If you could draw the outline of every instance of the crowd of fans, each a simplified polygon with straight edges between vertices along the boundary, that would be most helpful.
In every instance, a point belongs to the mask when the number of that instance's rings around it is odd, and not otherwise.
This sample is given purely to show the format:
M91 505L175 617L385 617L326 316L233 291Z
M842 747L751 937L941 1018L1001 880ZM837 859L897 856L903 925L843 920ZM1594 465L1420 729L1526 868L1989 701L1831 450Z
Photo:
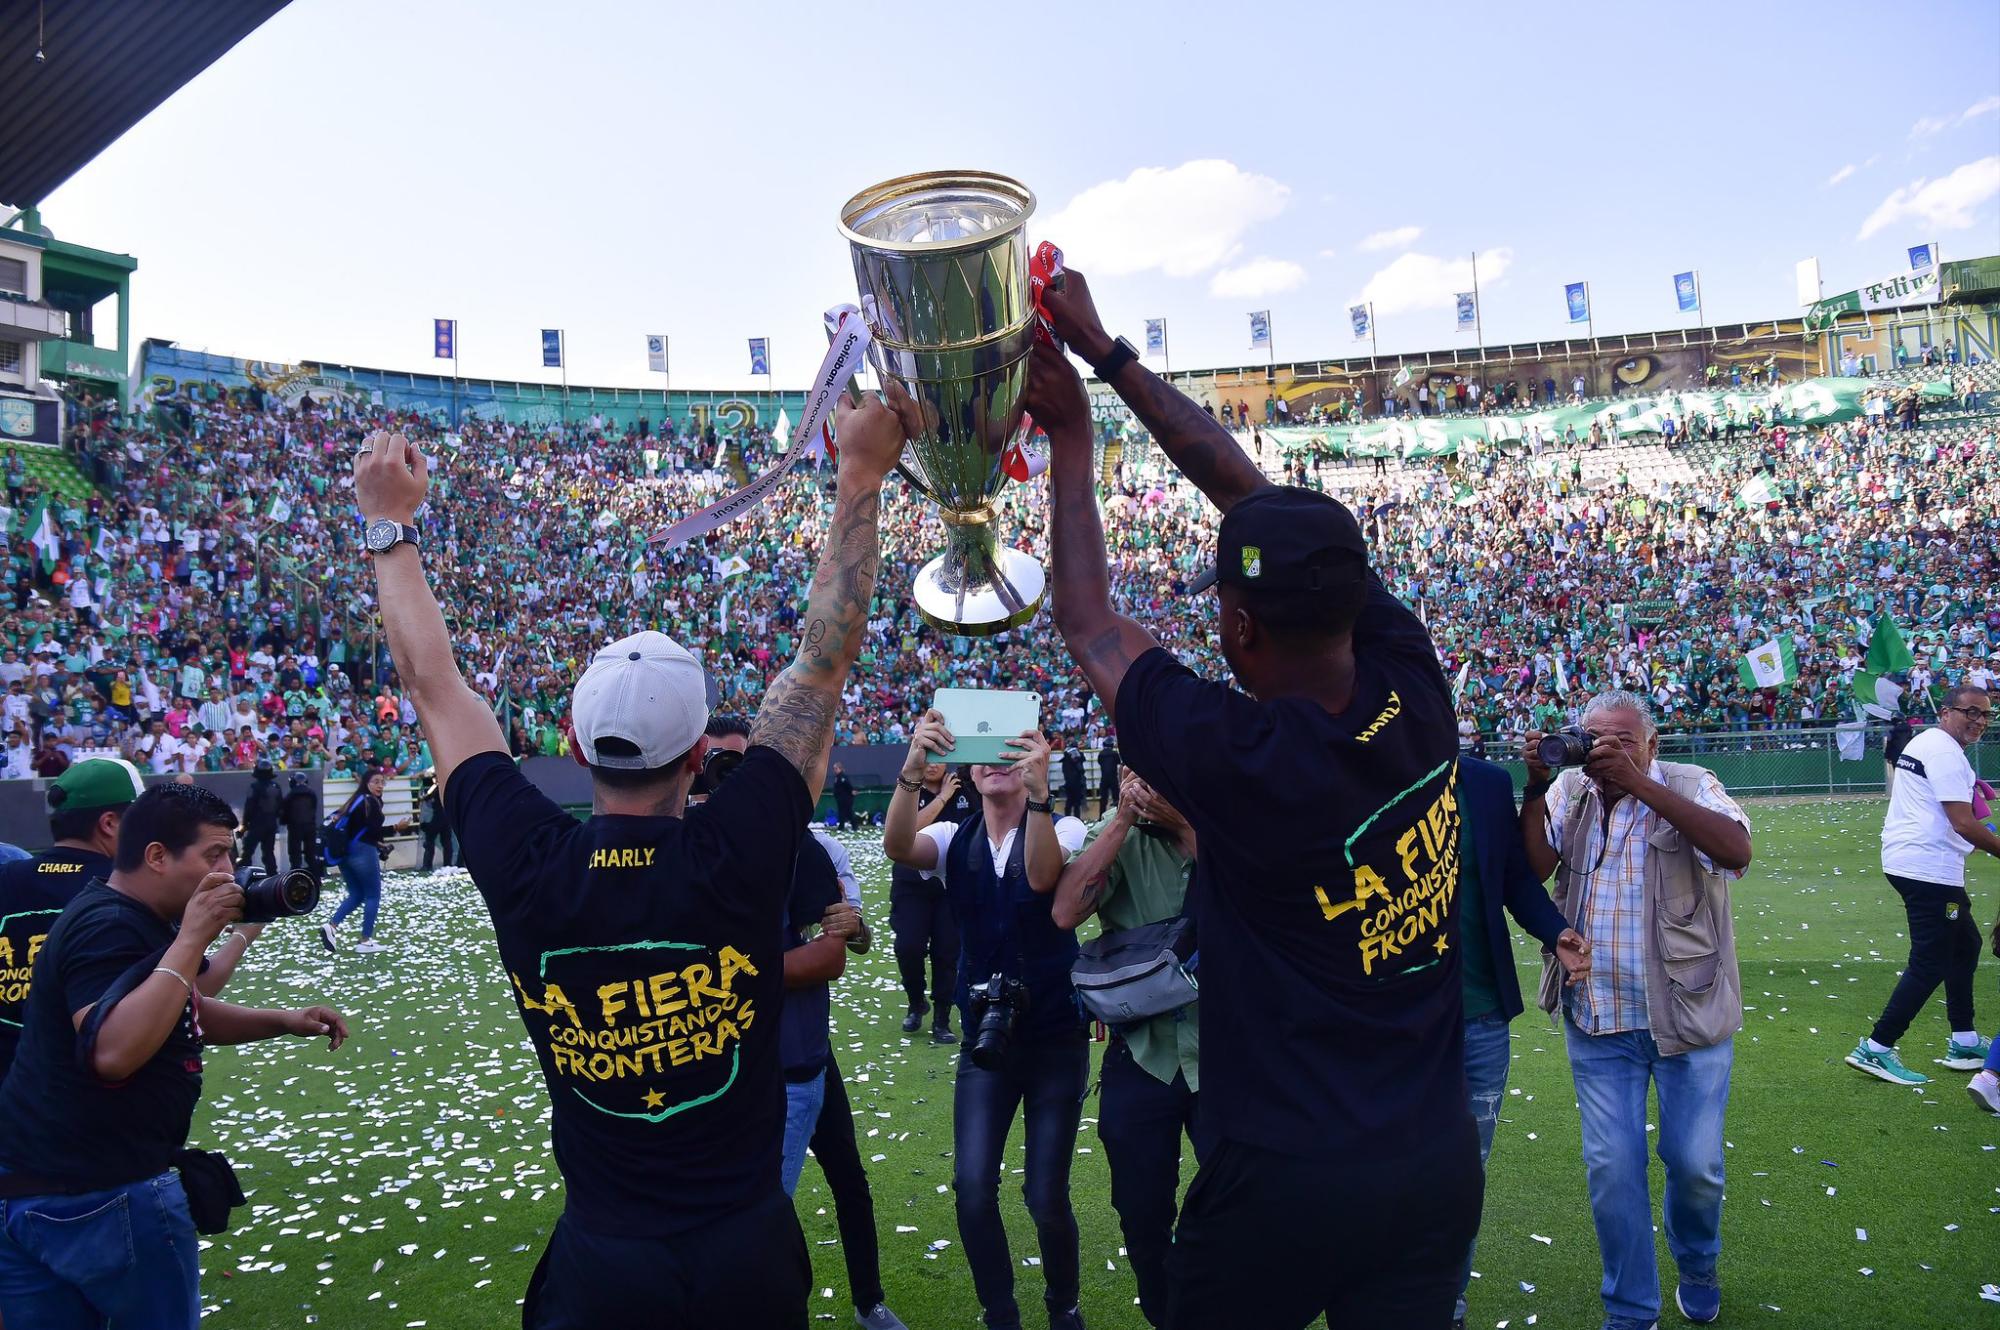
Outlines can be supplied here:
M218 389L188 391L130 416L82 411L72 446L95 491L50 503L60 549L35 545L29 523L42 498L15 459L5 459L8 612L0 629L0 775L55 774L77 751L117 749L156 773L272 766L418 774L431 758L376 627L348 471L360 436L379 427L419 434L436 460L424 545L467 675L495 704L517 753L566 753L562 701L597 644L649 626L705 648L722 710L748 713L794 650L800 604L831 503L831 469L802 468L765 507L678 551L649 546L650 533L721 495L778 451L761 431L732 443L663 423L618 430L588 418L556 428L466 420L455 429L397 411L307 399L288 405ZM1915 429L1886 413L1818 429L1747 419L1727 439L1681 438L1682 477L1612 475L1587 485L1581 459L1614 440L1553 439L1442 463L1340 474L1260 448L1274 476L1339 490L1361 519L1385 576L1425 617L1460 696L1467 743L1565 721L1585 697L1618 686L1650 694L1666 728L1718 732L1842 721L1873 617L1891 614L1919 654L1916 684L1990 678L2000 643L2000 597L1987 589L2000 529L2000 443L1993 417L1962 412ZM928 505L893 482L885 496L881 590L836 737L839 743L907 743L903 717L921 714L938 686L1034 688L1061 740L1095 750L1110 736L1046 616L991 643L951 637L924 626L908 597L913 573L944 544ZM1224 677L1202 605L1183 591L1214 545L1214 512L1142 444L1108 451L1105 525L1115 599L1199 672ZM1782 691L1744 688L1737 671L1746 650L1785 630L1795 634L1800 680ZM1001 538L1045 554L1046 503L1039 483L1006 487Z

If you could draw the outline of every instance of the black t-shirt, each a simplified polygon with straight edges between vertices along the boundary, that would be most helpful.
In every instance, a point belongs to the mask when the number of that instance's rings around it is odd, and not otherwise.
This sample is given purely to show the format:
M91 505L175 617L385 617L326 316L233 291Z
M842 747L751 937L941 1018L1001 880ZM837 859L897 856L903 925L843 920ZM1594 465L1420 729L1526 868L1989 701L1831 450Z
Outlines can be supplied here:
M56 918L87 882L108 877L113 867L111 858L97 852L58 846L28 859L0 865L0 1079L4 1079L14 1057L20 1036L37 957Z
M116 1085L100 1081L87 1063L72 1013L99 1004L117 984L116 998L146 978L174 940L177 928L141 903L93 879L73 898L50 930L34 966L34 985L13 1066L0 1090L0 1166L67 1184L77 1190L107 1189L160 1175L185 1143L201 1087L201 1045L195 1034L190 1003L162 1046L132 1077Z
M503 753L480 753L450 775L445 801L465 863L490 908L503 964L551 1094L553 1151L568 1188L567 1214L586 1231L669 1236L778 1192L784 1109L778 1045L782 979L782 930L801 828L812 812L805 783L775 750L754 745L725 784L683 817L597 816L581 824L531 784Z
M829 1055L830 983L817 983L784 991L781 1022L781 1061L787 1081L807 1081L824 1070ZM809 931L821 921L827 908L842 899L843 890L830 856L809 830L800 843L787 905L783 945L786 952L807 944Z
M1200 842L1190 904L1200 932L1203 1111L1226 1137L1304 1156L1421 1148L1428 1134L1466 1116L1456 896L1459 840L1455 716L1431 641L1419 621L1371 576L1368 598L1354 628L1355 686L1351 703L1338 717L1299 697L1262 702L1193 674L1156 648L1132 664L1119 690L1115 714L1129 765L1189 818Z

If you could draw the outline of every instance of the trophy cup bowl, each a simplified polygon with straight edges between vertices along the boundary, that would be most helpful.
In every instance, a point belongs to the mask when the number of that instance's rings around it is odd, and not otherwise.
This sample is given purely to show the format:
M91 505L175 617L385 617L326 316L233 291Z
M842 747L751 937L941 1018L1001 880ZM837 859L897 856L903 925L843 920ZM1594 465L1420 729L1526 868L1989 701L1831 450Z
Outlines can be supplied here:
M991 636L1025 623L1035 615L1046 589L1045 571L1032 556L1001 544L994 526L995 500L1006 482L1002 456L1019 431L1034 329L1025 225L1036 204L1028 188L1004 176L971 170L906 175L865 189L843 205L840 231L848 241L872 343L871 362L885 382L893 378L916 402L924 427L905 447L898 469L913 487L936 503L946 527L947 548L915 576L914 600L922 619L941 630L964 636Z

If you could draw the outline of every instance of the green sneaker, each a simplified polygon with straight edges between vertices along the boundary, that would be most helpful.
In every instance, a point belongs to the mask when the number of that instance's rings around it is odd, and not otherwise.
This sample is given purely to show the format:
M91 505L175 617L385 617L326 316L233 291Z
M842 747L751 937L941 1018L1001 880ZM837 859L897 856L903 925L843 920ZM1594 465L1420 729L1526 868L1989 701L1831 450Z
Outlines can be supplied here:
M1913 1086L1928 1084L1930 1078L1905 1067L1893 1049L1878 1053L1869 1048L1864 1038L1845 1059L1847 1064L1865 1073L1894 1084Z
M1941 1061L1941 1065L1948 1069L1958 1071L1979 1071L1983 1068L1991 1049L1991 1039L1982 1035L1971 1045L1961 1043L1955 1036L1949 1039L1945 1056Z

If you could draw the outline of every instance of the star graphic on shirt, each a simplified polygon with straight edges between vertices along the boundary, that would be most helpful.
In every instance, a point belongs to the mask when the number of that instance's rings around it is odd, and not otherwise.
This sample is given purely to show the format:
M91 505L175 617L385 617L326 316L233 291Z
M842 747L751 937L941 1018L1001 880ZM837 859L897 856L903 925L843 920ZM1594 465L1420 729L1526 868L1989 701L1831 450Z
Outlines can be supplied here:
M647 1108L655 1110L659 1109L664 1103L664 1096L656 1090L650 1090L644 1095L643 1100Z
M1437 952L1440 956L1448 949L1449 944L1447 938L1441 935L1436 940L1434 945Z

